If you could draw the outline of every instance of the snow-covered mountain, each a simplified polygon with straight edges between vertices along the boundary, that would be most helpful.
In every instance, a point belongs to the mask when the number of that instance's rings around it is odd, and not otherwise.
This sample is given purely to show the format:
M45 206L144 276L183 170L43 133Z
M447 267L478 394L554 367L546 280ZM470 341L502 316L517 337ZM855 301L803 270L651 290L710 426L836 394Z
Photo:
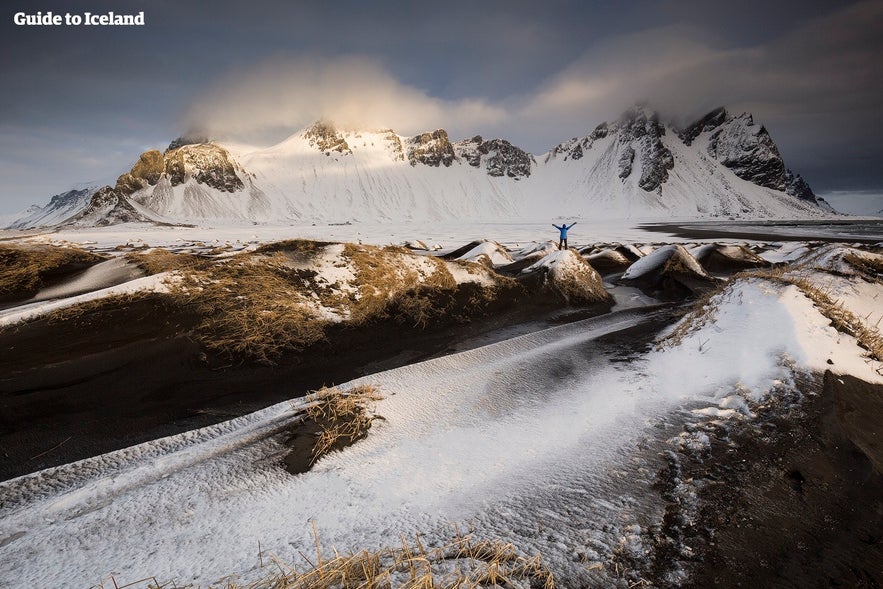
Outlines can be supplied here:
M13 223L17 227L51 224L98 225L132 221L194 223L221 221L427 221L448 219L517 220L555 215L625 217L712 216L763 218L817 217L831 211L800 176L787 169L770 134L747 113L735 117L720 107L682 130L665 123L649 108L636 105L612 123L602 123L586 135L561 143L537 157L500 138L487 139L477 136L453 143L443 129L411 136L400 136L392 130L344 130L322 120L269 148L206 141L204 137L175 139L165 152L146 151L127 174L66 210L68 217L32 214Z
M92 196L98 189L98 185L87 184L76 187L66 192L52 196L48 204L43 206L33 205L15 217L15 220L7 227L11 229L22 229L41 226L51 226L64 222L85 208L89 203Z

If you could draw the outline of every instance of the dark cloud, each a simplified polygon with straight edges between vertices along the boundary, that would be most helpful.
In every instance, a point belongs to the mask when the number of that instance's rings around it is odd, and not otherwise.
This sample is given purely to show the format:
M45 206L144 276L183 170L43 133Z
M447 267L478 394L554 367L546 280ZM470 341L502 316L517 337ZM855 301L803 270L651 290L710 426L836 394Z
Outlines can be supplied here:
M691 2L684 0L601 1L396 3L341 0L329 3L259 2L156 0L134 9L145 11L149 25L142 28L55 28L15 27L11 21L16 10L35 11L35 2L11 2L4 5L0 62L5 91L0 96L0 172L5 181L0 193L0 211L20 208L89 178L110 181L146 147L161 147L192 123L246 135L271 130L281 132L322 116L393 127L405 133L445 125L455 134L502 135L537 153L616 115L635 100L648 100L665 113L685 120L721 104L750 111L769 128L789 164L822 190L883 188L883 150L876 136L881 131L881 2L856 2L744 0L738 3ZM134 4L100 0L85 2L41 0L38 10L64 12L132 11Z

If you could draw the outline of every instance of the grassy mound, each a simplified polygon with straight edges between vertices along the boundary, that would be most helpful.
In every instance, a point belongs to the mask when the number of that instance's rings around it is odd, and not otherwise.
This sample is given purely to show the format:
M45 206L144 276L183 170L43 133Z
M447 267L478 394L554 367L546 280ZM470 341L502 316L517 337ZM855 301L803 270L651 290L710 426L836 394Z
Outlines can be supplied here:
M32 297L42 288L104 260L104 257L75 248L44 245L24 246L0 245L0 302L7 301L22 300Z

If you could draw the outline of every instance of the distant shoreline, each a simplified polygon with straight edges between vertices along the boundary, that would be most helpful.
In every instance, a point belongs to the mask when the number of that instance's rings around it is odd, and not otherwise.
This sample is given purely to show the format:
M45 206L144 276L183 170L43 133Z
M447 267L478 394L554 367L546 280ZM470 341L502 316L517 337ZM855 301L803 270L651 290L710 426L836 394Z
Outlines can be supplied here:
M883 219L876 220L864 219L828 219L830 220L772 221L703 221L676 223L641 223L637 227L646 231L662 233L688 239L742 239L776 241L803 241L848 242L868 244L883 242ZM826 227L828 231L818 231Z

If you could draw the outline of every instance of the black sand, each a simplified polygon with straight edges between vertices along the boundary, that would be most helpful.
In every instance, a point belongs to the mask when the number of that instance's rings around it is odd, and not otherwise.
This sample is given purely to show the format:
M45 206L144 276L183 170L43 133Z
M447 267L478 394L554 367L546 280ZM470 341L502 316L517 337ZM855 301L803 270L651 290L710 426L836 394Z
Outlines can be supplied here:
M713 433L711 451L707 456L681 455L681 479L699 481L700 512L697 521L679 526L684 542L693 549L693 574L687 587L784 587L805 588L824 587L877 588L883 586L883 392L883 387L828 372L820 382L802 383L803 397L792 404L771 404L750 422ZM679 521L676 508L666 515L669 522Z
M514 325L536 331L556 322L581 319L593 311L571 312L531 306L511 307L468 323L454 322L423 330L389 321L357 329L340 327L329 330L328 339L300 353L283 356L274 367L234 362L206 356L187 336L194 320L163 305L160 296L112 310L85 316L81 320L50 323L43 318L0 333L0 451L0 480L227 420L326 386L331 386L368 374L507 338Z

